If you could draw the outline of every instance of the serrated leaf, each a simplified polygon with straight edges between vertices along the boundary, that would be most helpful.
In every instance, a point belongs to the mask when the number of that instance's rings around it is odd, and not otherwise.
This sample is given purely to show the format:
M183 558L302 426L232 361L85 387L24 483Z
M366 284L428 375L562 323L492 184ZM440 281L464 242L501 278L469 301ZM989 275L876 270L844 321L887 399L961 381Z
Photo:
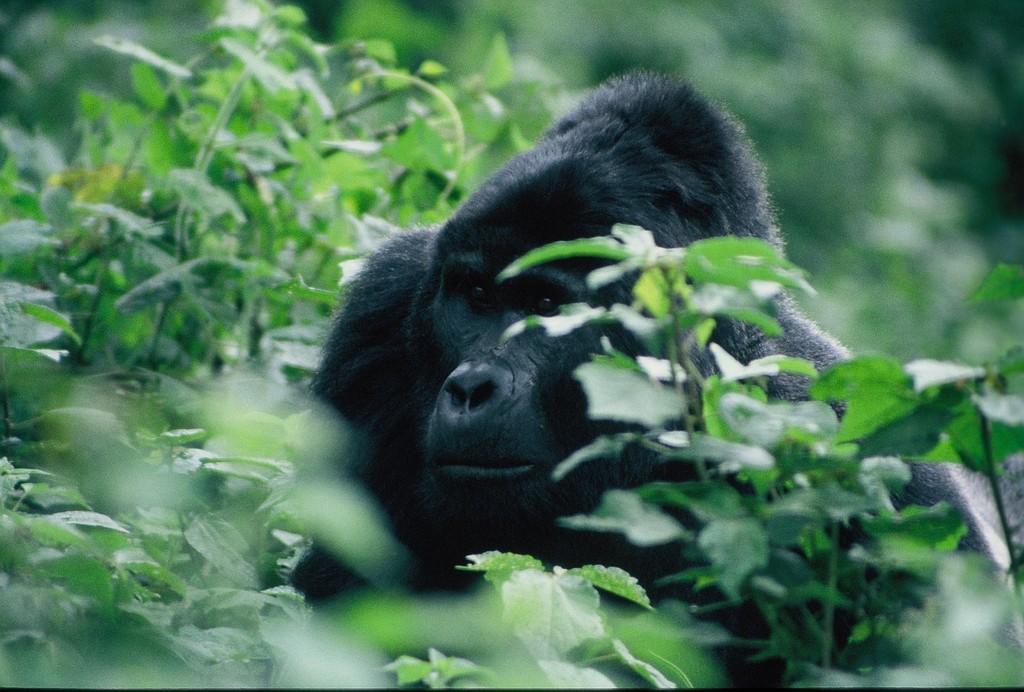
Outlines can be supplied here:
M492 41L483 64L482 72L484 89L495 90L507 84L512 76L512 64L504 34L497 33Z
M484 553L466 556L470 564L457 567L459 569L469 571L484 572L486 580L491 583L500 584L509 578L514 572L527 569L544 570L543 562L529 555L496 551L489 551Z
M229 215L238 223L243 223L246 217L241 207L235 199L224 190L214 185L204 173L193 169L172 169L167 176L169 180L178 193L182 203L206 214L212 218Z
M240 551L240 546L244 545L244 540L235 528L225 522L197 517L189 525L183 533L187 543L234 584L240 587L253 588L258 584L256 572Z
M292 75L282 68L266 59L264 55L258 53L237 39L230 37L223 37L218 41L224 50L237 58L252 74L255 79L272 94L282 89L293 91L297 88L296 82Z
M107 36L94 39L95 44L122 54L128 55L178 78L186 79L192 77L192 72L185 67L161 56L141 45L128 40Z
M696 241L687 248L684 262L687 275L696 283L715 283L751 289L752 282L773 282L789 288L799 289L809 293L814 293L801 270L782 256L777 249L762 239L724 236ZM758 293L763 289L754 286Z
M745 468L766 470L774 467L775 460L771 453L762 447L735 442L703 434L694 435L688 445L674 449L665 456L670 458L695 460L700 459L717 463L722 466L722 470L727 473L737 472Z
M128 534L129 530L109 516L95 512L89 511L67 511L46 515L52 520L78 526L86 526L104 528L116 531L121 533Z
M718 582L725 594L732 600L739 600L743 583L750 574L768 565L769 547L767 535L763 527L753 520L746 518L714 519L703 528L698 536L698 544L714 565L718 576Z
M588 414L591 418L641 424L650 428L660 427L682 416L682 402L678 393L673 389L650 379L636 370L622 368L602 362L592 362L579 366L574 372L574 377L581 383L588 400Z
M728 392L719 399L719 414L731 430L747 441L760 447L773 448L788 437L808 441L828 440L838 432L839 422L833 408L822 402L795 402L775 401L766 403L739 393Z
M964 365L956 363L925 359L919 359L906 364L903 368L905 372L912 377L915 392L919 393L932 386L979 379L985 376L985 372L983 368Z
M1024 297L1024 265L1017 265L999 264L987 274L979 287L969 299L974 302L983 301L1006 300L1012 300Z
M837 442L846 442L858 439L876 430L881 426L907 415L917 405L917 398L910 385L910 379L897 361L885 357L869 356L856 358L831 367L810 387L810 393L813 398L823 401L845 401L847 405L841 424Z
M611 489L605 492L598 507L591 514L570 516L559 519L559 524L576 529L622 533L633 545L644 546L659 545L688 537L688 532L676 519L654 506L645 502L632 491Z
M987 392L973 397L975 403L981 411L988 419L999 422L1012 427L1024 426L1024 398L1014 395L1004 395L992 392Z
M587 565L577 568L569 569L567 573L579 575L599 589L613 594L649 609L653 609L649 597L637 579L621 568L598 565Z
M55 246L59 242L54 238L50 237L51 227L38 221L27 219L19 219L0 225L0 257L10 257L21 254L26 254L42 246Z
M531 569L516 572L500 586L504 609L504 618L531 653L539 659L559 659L586 641L605 637L606 631L600 609L599 595L593 586L580 576L566 573L554 574Z

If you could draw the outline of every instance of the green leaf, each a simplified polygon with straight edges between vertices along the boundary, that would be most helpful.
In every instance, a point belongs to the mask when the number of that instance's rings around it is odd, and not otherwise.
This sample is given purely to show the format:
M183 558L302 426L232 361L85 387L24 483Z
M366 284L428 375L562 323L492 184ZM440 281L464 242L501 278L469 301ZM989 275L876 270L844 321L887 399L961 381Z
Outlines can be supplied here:
M74 330L69 320L63 315L48 307L31 303L22 303L21 307L25 314L43 323L56 327L66 334L77 344L81 344L81 339Z
M1024 297L1024 265L1017 265L999 264L983 279L982 283L970 298L973 302L1003 300L1012 300Z
M810 393L813 398L823 401L845 401L847 405L836 442L849 442L860 438L876 430L883 425L905 416L917 406L917 398L910 386L910 380L897 361L877 356L868 356L853 359L834 366L824 373L818 381L811 386Z
M663 544L688 537L688 533L677 520L656 507L641 500L633 491L612 489L605 492L599 505L591 514L570 516L559 519L559 524L576 529L622 533L632 544L644 547Z
M558 464L552 473L552 480L558 482L566 476L579 465L588 461L601 460L608 461L618 459L627 444L636 438L632 433L624 435L603 435L598 437L593 441L577 450L564 460Z
M588 403L588 414L591 418L640 424L652 428L659 427L681 417L683 404L679 395L673 388L663 385L636 371L599 361L580 365L574 372L574 376L581 384L586 394Z
M222 37L219 42L225 51L236 57L252 74L255 79L269 92L273 94L283 89L293 91L297 88L296 81L292 75L277 65L267 60L265 56L255 51L237 39L229 37Z
M490 45L482 67L483 85L486 90L494 90L506 85L511 79L513 73L511 59L504 35L499 33L495 35Z
M132 57L163 71L174 77L186 79L192 77L192 72L185 67L163 57L143 46L129 40L105 36L94 40L95 44Z
M58 240L50 236L51 226L29 219L21 219L8 222L0 225L0 258L4 258L29 253L40 247L47 246L52 247L59 244Z
M458 569L467 571L484 572L486 581L499 584L507 580L514 572L527 569L543 570L543 563L530 555L526 555L496 551L489 551L484 553L466 556L471 564L459 566Z
M213 219L228 214L238 223L243 223L246 217L241 207L235 198L222 189L215 186L203 172L192 169L174 169L169 172L168 179L180 197L181 203L186 205L206 214Z
M545 245L530 251L516 260L497 275L496 280L501 282L517 276L530 269L539 265L559 260L583 257L602 259L619 262L629 259L631 255L623 243L610 236L593 237L568 241L559 241Z
M752 284L757 288L756 282L771 282L813 293L801 270L783 257L776 248L761 239L725 236L701 240L693 243L687 249L684 262L686 273L695 283L711 283L750 288Z
M569 574L579 575L599 589L613 594L649 609L653 610L649 597L637 579L619 567L608 567L601 565L585 565L585 566L568 570Z
M915 391L919 393L932 386L975 380L985 377L985 369L978 367L968 366L960 364L926 359L919 359L906 364L903 370L912 377Z
M141 62L136 62L131 67L132 82L134 90L147 109L157 112L162 111L167 101L167 94L154 69L148 64Z
M703 434L697 434L691 440L689 445L675 449L666 454L667 458L677 459L702 460L717 462L725 473L733 473L745 469L759 469L764 470L774 468L775 460L771 453L759 446L747 445Z
M235 585L246 588L254 588L259 582L254 568L245 558L242 551L246 542L235 528L226 522L197 516L184 531L184 536L190 546L200 554L212 565Z
M730 429L747 441L760 447L773 448L787 438L810 442L832 439L838 430L839 422L833 409L825 403L816 401L800 402L786 402L782 401L766 403L739 393L726 393L719 399L719 413Z
M725 594L732 600L739 600L743 583L753 572L768 565L769 549L768 537L763 527L753 520L746 518L714 519L701 530L697 540L698 544L711 561L718 575L718 582Z
M601 612L599 594L588 581L577 575L565 573L551 574L532 569L515 572L501 587L505 619L534 656L541 659L559 659L586 641L607 636Z
M128 529L113 519L106 515L90 511L67 511L46 515L51 520L78 526L84 526L104 528L127 534L129 533Z
M948 426L957 416L957 412L943 406L928 404L924 404L912 410L909 414L895 420L888 421L874 430L861 441L860 446L861 453L866 456L913 456L922 455L933 449Z

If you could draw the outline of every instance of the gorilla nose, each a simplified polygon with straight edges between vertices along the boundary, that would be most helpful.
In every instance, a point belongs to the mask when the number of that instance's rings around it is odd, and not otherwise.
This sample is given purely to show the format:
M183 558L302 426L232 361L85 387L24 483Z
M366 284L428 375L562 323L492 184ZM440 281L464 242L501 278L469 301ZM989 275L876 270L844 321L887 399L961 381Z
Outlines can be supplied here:
M513 377L511 369L503 364L492 362L464 362L450 374L443 385L441 401L443 411L449 415L461 416L481 413L493 409L503 401L509 401L513 387Z

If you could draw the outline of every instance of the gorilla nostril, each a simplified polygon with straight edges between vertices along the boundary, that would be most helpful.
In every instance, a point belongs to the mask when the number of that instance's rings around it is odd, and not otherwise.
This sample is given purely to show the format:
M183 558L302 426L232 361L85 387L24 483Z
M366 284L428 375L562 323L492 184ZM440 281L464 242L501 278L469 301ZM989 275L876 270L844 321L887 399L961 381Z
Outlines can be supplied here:
M503 386L503 381L511 379L504 369L488 363L463 363L450 374L443 386L443 392L447 395L449 404L460 413L471 413L483 407L493 400L500 398L509 387Z
M473 409L485 403L490 399L496 388L494 383L490 381L484 381L479 384L470 394L468 402L468 409Z

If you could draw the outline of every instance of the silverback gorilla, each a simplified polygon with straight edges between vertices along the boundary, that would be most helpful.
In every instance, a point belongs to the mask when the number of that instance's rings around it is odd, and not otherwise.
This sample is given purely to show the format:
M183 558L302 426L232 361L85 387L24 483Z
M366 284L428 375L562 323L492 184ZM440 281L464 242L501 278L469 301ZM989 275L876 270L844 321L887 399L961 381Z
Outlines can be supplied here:
M556 518L594 509L605 489L633 486L655 478L656 466L638 450L620 460L582 465L556 484L550 477L554 466L606 429L587 418L585 396L571 374L609 337L620 351L638 352L628 335L585 328L558 339L533 329L503 342L505 328L529 314L553 314L561 304L630 302L630 286L623 282L590 295L584 278L593 265L581 260L548 264L500 284L495 275L526 251L554 241L607 234L615 223L635 224L650 230L661 247L677 247L717 235L752 236L782 246L757 163L739 125L688 87L663 77L636 73L606 83L555 124L533 149L517 156L500 169L438 229L409 231L394 236L369 258L333 328L312 389L360 431L359 473L388 513L396 536L407 546L416 563L407 581L418 589L457 588L469 575L454 569L467 555L488 550L524 552L566 567L591 562L622 566L646 584L672 570L670 554L632 548L621 539L559 527ZM712 339L742 363L776 353L802 357L823 369L845 357L845 351L781 299L776 310L785 336L770 339L746 324L720 322ZM906 497L919 505L945 500L963 509L971 529L965 546L990 552L958 478L940 464L916 469ZM312 600L327 598L355 584L353 576L316 547L297 565L292 582ZM769 395L793 401L806 397L806 381L781 375L769 383ZM698 357L698 364L711 374L712 360Z

